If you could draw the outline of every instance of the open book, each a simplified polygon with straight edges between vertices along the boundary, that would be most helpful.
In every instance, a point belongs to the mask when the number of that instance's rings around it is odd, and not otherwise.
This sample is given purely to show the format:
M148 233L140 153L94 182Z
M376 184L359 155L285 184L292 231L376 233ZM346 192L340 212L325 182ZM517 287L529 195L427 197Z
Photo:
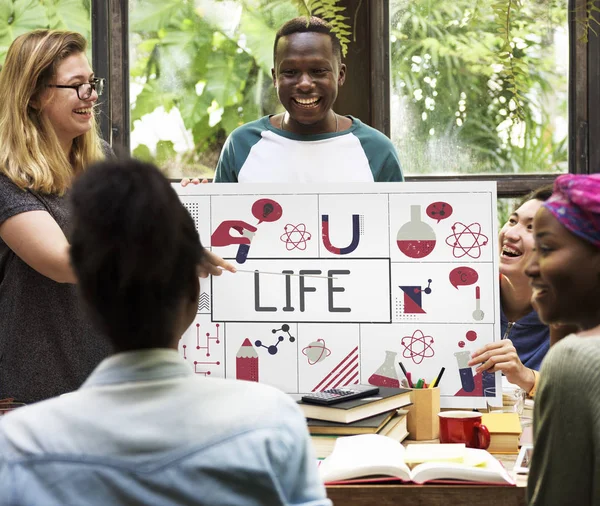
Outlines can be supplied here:
M471 449L462 444L411 444L404 448L401 443L393 439L375 434L360 435L338 438L332 454L320 463L319 472L324 482L328 484L362 478L380 476L392 476L402 481L420 484L432 481L458 480L465 482L473 482L493 484L515 485L514 481L506 471L500 462L485 450Z

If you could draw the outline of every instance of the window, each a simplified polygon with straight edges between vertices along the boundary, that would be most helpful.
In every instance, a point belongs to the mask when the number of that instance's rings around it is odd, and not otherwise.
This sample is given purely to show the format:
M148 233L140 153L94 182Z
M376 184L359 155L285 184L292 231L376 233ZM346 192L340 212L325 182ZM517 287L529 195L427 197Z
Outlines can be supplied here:
M462 133L477 128L465 127L473 116L472 111L484 106L473 96L474 88L467 86L463 105L459 93L444 110L439 104L442 84L436 80L438 96L434 111L424 108L426 94L415 106L407 81L424 83L426 91L425 73L413 76L400 71L397 63L401 55L409 56L404 47L396 54L404 32L411 33L406 27L399 33L403 16L420 8L421 18L443 18L441 9L464 5L464 0L416 1L414 6L407 0L390 0L386 2L358 2L354 0L338 0L350 17L356 33L356 42L351 43L346 60L348 67L347 83L341 91L336 109L344 113L353 114L393 137L399 149L409 179L497 179L500 196L522 195L530 189L552 180L557 173L567 171L583 173L600 171L600 144L589 141L598 137L600 106L600 80L596 79L600 65L600 37L589 31L589 42L581 42L586 16L586 0L570 0L563 11L561 0L549 5L545 0L529 0L523 2L525 19L530 19L544 37L543 43L531 38L525 22L517 23L511 33L527 42L519 51L527 53L521 60L528 63L540 60L548 68L549 57L562 67L538 75L537 66L530 75L533 85L527 88L526 99L538 104L529 111L532 122L526 136L508 135L505 123L503 139L497 129L498 139L488 130L482 137L500 146L500 153L483 143L483 147ZM112 133L113 146L129 150L129 67L128 48L149 51L154 32L163 44L169 29L157 29L166 23L198 18L208 23L216 8L237 8L228 20L233 28L229 32L217 23L215 41L240 41L239 48L262 68L263 90L260 103L262 108L256 115L275 112L268 104L270 92L269 63L273 31L280 21L295 15L296 0L240 0L236 1L206 0L114 0L104 23L98 13L109 10L104 1L93 0L92 7L98 20L95 39L102 35L109 39L110 66L109 85L118 93L109 101L113 110L103 118L105 128ZM475 29L485 28L485 23L473 23L474 19L487 19L491 25L487 3L479 1L470 6L481 12L470 13L468 19L458 18L458 26L444 28L452 33L469 30L480 49L484 42ZM145 77L138 64L139 56L131 55L133 109L137 104L137 95L152 79L152 73ZM263 43L264 59L259 49L251 46L252 33L243 21L259 11L256 17L271 16L271 23L257 29ZM419 122L419 149L402 145L401 132L409 120ZM209 121L195 131L207 130L214 140L212 159L204 160L207 170L212 170L217 147L228 131L215 135L216 124ZM132 147L156 157L160 136L152 138L141 136ZM139 15L148 14L155 12L156 30L135 28ZM179 167L176 162L171 177L178 178L184 170L195 170L197 153ZM228 109L220 104L214 108L213 120L233 117ZM525 162L526 149L538 149L539 166ZM194 16L173 15L183 3L193 4ZM160 153L178 153L174 140L165 139L165 145L160 147ZM563 144L567 122L570 130L566 150ZM570 88L566 89L565 68L568 62ZM166 113L180 106L172 99ZM564 39L566 32L565 15L569 22L568 41ZM537 144L525 146L525 140L538 139ZM451 160L462 160L449 169L446 165ZM243 115L243 122L254 117L246 111ZM132 134L139 125L136 118L132 123ZM421 27L422 33L432 35L434 31ZM402 107L413 110L401 117ZM470 78L481 77L484 72L474 72ZM425 43L434 44L436 39L428 37ZM492 57L493 42L486 46ZM389 44L393 54L390 59L386 48ZM541 85L552 81L552 90ZM186 37L186 29L179 30L181 38ZM411 56L402 65L412 65ZM128 45L126 37L137 38ZM556 52L548 51L550 45L555 45ZM467 60L473 55L457 55ZM500 115L500 95L496 106ZM250 11L243 9L248 5L255 8ZM555 146L551 151L545 150L548 145ZM122 135L115 137L121 126ZM435 119L435 125L425 125ZM434 168L427 174L426 167ZM428 112L424 121L422 112Z
M131 121L131 148L133 156L157 162L172 179L184 176L212 176L225 138L237 127L276 110L279 106L271 81L272 47L276 29L288 19L298 15L297 9L289 2L276 2L271 7L260 1L239 1L129 0L129 34Z
M400 154L406 174L493 174L560 173L568 171L568 75L569 39L566 1L544 0L522 2L519 8L505 6L493 8L497 2L474 2L470 0L390 0L391 85L391 136ZM515 85L520 98L516 99L514 91Z

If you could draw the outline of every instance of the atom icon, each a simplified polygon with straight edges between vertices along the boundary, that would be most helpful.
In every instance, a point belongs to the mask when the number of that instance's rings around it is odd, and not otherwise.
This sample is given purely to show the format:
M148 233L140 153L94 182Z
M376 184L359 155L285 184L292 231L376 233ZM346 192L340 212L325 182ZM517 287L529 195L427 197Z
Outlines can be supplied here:
M311 342L308 346L302 349L302 354L307 357L308 363L309 365L313 365L324 360L326 358L331 355L331 351L327 348L324 340L319 338L315 341Z
M452 227L452 235L448 236L444 242L453 248L452 252L455 258L460 258L467 256L477 260L481 255L481 248L488 244L488 237L481 232L481 226L478 222L467 225L457 221ZM457 227L459 230L457 233Z
M286 249L289 251L296 249L303 251L307 249L307 241L311 239L312 235L306 229L306 225L302 223L298 225L286 224L284 228L285 232L280 236L280 240L286 244Z
M431 345L434 341L433 337L424 335L421 330L417 330L410 336L404 336L401 341L402 346L404 347L403 354L403 358L409 358L416 364L420 364L424 359L433 357L435 353ZM407 339L411 341L407 344L404 343ZM430 342L427 342L428 338Z

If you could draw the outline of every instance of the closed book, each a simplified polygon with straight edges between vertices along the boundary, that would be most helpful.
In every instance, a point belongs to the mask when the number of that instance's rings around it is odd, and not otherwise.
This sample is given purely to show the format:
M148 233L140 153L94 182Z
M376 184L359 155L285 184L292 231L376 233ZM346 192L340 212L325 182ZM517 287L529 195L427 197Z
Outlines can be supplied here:
M519 454L519 446L522 429L518 413L511 413L493 412L482 414L482 424L485 425L490 433L490 444L488 451L492 453Z
M329 456L332 452L336 442L339 437L343 437L345 436L329 435L318 435L314 434L316 435L311 435L311 440L315 455L319 459L323 459Z
M391 410L350 423L331 422L322 420L310 419L306 419L310 434L327 435L353 435L373 433L378 433L396 414L396 410Z
M327 406L307 403L299 400L298 404L304 413L305 418L345 423L349 423L395 409L403 407L410 404L410 389L398 388L379 387L379 391L376 396L350 400Z
M391 415L391 417L386 417L388 421L379 429L379 434L394 439L399 442L403 441L408 436L407 425L407 410L395 410L390 413L385 413L385 415ZM339 437L343 437L346 435L326 434L312 434L311 439L316 456L319 460L328 457L332 452L336 442Z
M409 433L407 429L407 418L408 410L398 410L396 415L377 433L379 434L394 439L397 441L401 442L407 437Z

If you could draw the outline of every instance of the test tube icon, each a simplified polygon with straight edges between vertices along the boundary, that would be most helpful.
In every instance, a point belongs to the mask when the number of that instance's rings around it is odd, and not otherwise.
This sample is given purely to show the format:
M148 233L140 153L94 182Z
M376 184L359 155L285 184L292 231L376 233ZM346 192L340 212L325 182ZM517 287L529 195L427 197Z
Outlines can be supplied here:
M255 232L250 231L245 228L242 232L243 236L249 239L249 244L240 244L236 256L236 263L242 264L246 262L247 258L250 248L250 244L255 234Z
M461 351L453 354L456 358L458 365L462 387L465 392L472 392L475 388L474 378L473 374L472 369L468 364L470 359L471 351Z

